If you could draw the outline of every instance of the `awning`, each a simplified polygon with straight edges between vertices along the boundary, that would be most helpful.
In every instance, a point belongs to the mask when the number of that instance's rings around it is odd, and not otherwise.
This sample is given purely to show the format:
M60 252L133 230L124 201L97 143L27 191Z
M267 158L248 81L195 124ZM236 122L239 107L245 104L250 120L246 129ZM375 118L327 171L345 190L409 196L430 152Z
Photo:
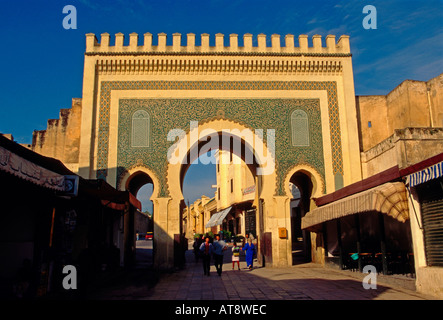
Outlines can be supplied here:
M232 208L232 206L229 207L223 210L212 215L208 222L205 226L206 228L210 228L214 226L216 226L222 224L223 221Z
M133 195L128 191L121 191L117 190L110 185L105 181L100 179L96 180L81 179L80 188L80 194L87 194L94 197L100 199L103 205L112 208L116 210L125 210L125 203L129 202L133 206L141 211L141 202Z
M315 209L307 213L302 219L302 229L307 229L313 231L317 231L322 223L350 215L358 213L374 211L383 213L390 216L399 221L404 222L409 219L409 215L407 195L405 185L401 182L394 182L384 184L376 187L347 197Z
M119 203L108 200L104 200L102 199L101 201L102 205L115 210L123 211L127 208L125 203ZM126 191L128 195L128 200L130 204L140 211L142 210L141 202L134 196L130 193Z
M64 175L59 174L38 165L0 146L0 170L7 172L17 177L35 184L39 186L59 191L65 191L65 179Z
M443 162L440 162L436 164L414 173L407 176L406 181L407 185L409 185L409 187L413 187L419 184L421 184L429 181L433 179L436 179L443 176Z
M126 209L126 205L124 204L116 203L111 201L105 200L101 200L102 205L109 208L120 211L124 211Z

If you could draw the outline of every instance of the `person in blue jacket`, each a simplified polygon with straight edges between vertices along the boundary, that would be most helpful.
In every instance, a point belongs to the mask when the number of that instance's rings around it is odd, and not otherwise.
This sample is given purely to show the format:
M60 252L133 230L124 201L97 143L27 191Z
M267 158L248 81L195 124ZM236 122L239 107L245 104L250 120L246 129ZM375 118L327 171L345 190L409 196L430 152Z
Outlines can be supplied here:
M221 276L223 263L223 256L224 252L227 248L227 247L226 243L222 240L220 240L220 236L221 235L217 234L216 239L213 243L214 260L214 264L216 268L218 275Z
M242 249L242 250L246 252L246 263L248 268L251 269L253 268L253 260L255 252L255 245L253 244L251 239L248 239L248 242L246 243Z
M205 242L200 245L200 250L202 253L203 267L204 271L204 275L210 276L210 259L213 252L213 246L210 242L210 240L209 236L205 236Z

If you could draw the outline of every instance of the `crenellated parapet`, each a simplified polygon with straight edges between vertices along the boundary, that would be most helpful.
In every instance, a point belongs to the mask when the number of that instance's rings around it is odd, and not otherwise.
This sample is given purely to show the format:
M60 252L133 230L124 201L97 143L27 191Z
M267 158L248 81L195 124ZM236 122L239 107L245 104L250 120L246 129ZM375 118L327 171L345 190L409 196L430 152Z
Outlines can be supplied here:
M186 41L182 40L181 34L177 33L172 34L172 41L167 41L167 34L160 32L154 40L152 33L145 33L141 42L137 33L130 33L129 41L125 41L124 34L117 33L112 44L109 33L102 33L99 42L94 34L86 34L86 56L93 57L97 72L105 75L128 74L244 74L337 74L343 71L343 60L351 56L349 42L349 36L341 36L337 42L335 35L328 35L323 42L321 35L314 35L310 42L307 35L299 35L298 40L298 47L294 36L289 34L284 37L284 47L280 35L273 34L268 42L266 34L260 34L255 37L251 34L244 34L241 43L237 34L229 34L229 41L225 41L224 35L220 33L214 35L214 39L206 33L200 35L200 41L196 42L196 35L192 33L187 34Z
M211 40L211 35L205 33L200 35L200 45L196 45L196 35L192 33L187 34L185 40L179 32L172 35L172 45L168 45L171 41L167 41L168 34L162 33L158 33L155 46L152 33L145 33L142 40L136 32L129 35L129 42L125 41L125 35L122 33L116 33L113 45L111 45L109 32L101 34L99 42L95 34L89 32L86 36L86 55L101 54L108 55L127 54L143 55L156 54L176 54L207 55L214 54L221 55L225 54L230 55L293 55L328 56L350 56L350 51L349 36L343 35L336 41L336 35L328 35L323 42L321 35L314 35L309 46L309 35L298 35L298 47L294 35L288 34L284 36L284 46L281 45L282 41L281 36L277 34L272 34L269 47L266 34L260 34L255 37L251 34L244 34L241 45L237 34L229 34L229 45L225 47L225 36L219 32L213 36L216 38ZM209 45L213 43L216 45Z

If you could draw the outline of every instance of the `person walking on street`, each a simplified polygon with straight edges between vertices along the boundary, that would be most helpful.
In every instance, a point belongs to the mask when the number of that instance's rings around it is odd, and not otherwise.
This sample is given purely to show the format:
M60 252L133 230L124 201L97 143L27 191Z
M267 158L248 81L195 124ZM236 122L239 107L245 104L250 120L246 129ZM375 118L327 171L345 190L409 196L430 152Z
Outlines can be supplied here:
M235 244L232 249L233 254L232 257L232 270L234 270L235 261L236 263L237 261L238 270L240 270L239 259L240 261L240 252L241 248Z
M222 272L223 258L223 254L227 247L226 243L222 240L220 240L220 236L218 233L216 236L216 241L215 239L213 243L214 251L214 264L216 268L218 274L220 277Z
M242 250L246 252L246 258L247 268L252 269L253 267L253 259L255 251L255 245L253 244L251 239L249 237L248 241L242 249Z
M196 237L198 238L195 238L193 246L195 259L195 262L198 262L198 260L201 255L200 247L203 242L203 239L200 237Z
M211 255L213 252L213 246L209 241L210 239L208 235L206 238L205 236L205 242L201 244L200 249L200 250L202 253L203 267L204 271L204 275L210 276L210 259Z

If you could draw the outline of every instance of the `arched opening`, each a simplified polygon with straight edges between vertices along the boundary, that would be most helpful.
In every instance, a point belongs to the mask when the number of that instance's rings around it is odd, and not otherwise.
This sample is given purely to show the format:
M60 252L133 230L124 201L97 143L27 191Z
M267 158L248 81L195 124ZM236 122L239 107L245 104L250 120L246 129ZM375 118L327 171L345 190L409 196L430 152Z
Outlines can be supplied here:
M303 230L301 228L301 220L306 213L310 211L310 201L313 190L313 185L311 180L308 175L300 171L296 171L291 177L289 181L289 186L292 196L290 203L291 222L292 256L293 264L305 263L311 261L311 244L309 231Z
M184 162L181 167L180 180L185 205L181 207L182 212L183 232L193 242L195 238L207 233L211 235L220 234L223 239L231 242L242 241L246 234L251 235L257 245L257 237L260 231L257 218L258 210L256 203L258 189L256 185L257 177L256 172L257 162L250 148L242 138L235 135L223 132L214 133L202 138L190 148ZM207 145L212 140L212 149Z
M256 185L250 189L253 198L252 207L254 211L251 215L251 226L254 222L254 227L257 237L255 241L257 245L257 254L258 264L265 261L261 259L266 256L266 252L261 252L261 242L263 238L265 227L263 216L263 212L267 212L265 206L266 201L270 202L276 190L275 158L273 146L274 138L273 131L266 132L266 141L271 141L271 146L267 146L263 140L263 131L255 132L241 124L224 119L217 119L192 127L188 133L179 130L170 135L170 139L176 137L175 142L168 151L168 165L166 177L170 198L162 202L164 206L168 205L168 209L175 213L170 218L181 222L178 224L164 225L163 230L167 230L169 236L174 238L174 248L184 248L181 244L177 246L176 236L183 231L183 216L186 212L185 200L183 194L183 185L185 176L191 163L201 156L213 150L226 150L229 159L231 151L241 159L252 173ZM156 259L156 264L171 267L172 255L171 241L166 243L169 249L161 258ZM267 254L271 256L273 252L269 250Z
M137 209L129 213L128 217L125 217L125 225L128 224L128 238L134 239L132 243L135 243L134 249L130 249L134 251L133 262L137 268L151 267L153 263L154 247L154 225L153 220L154 206L151 200L154 189L154 184L153 180L148 173L141 171L137 171L130 175L126 182L125 188L138 199L142 205L141 212Z

